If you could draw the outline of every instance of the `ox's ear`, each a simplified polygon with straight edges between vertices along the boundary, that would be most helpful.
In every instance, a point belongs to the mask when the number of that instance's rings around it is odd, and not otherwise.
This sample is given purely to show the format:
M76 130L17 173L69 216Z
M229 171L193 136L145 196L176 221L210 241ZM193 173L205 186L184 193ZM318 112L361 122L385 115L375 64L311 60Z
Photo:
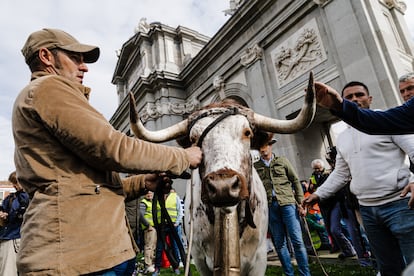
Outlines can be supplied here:
M183 136L176 139L176 141L181 147L186 148L191 147L192 145L191 141L190 140L188 135L184 136Z

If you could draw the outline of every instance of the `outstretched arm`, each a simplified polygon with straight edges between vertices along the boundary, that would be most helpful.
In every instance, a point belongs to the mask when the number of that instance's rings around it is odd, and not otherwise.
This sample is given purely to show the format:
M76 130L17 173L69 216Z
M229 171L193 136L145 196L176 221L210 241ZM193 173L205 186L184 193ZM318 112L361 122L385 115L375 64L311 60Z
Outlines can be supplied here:
M325 108L333 110L340 111L342 110L342 104L343 100L341 96L336 90L329 86L323 83L319 82L315 82L315 90L317 103L321 106Z
M400 106L383 111L378 111L367 109L361 109L355 104L347 100L342 99L341 95L333 88L323 83L315 82L315 88L317 103L321 106L330 109L332 113L342 119L347 123L361 131L371 134L405 134L414 133L414 99L412 99Z
M347 123L361 131L371 134L407 134L414 133L414 101L410 100L402 105L383 111L378 111L367 109L361 109L355 104L344 99L343 103L342 110L338 112L333 111L334 114L343 119Z

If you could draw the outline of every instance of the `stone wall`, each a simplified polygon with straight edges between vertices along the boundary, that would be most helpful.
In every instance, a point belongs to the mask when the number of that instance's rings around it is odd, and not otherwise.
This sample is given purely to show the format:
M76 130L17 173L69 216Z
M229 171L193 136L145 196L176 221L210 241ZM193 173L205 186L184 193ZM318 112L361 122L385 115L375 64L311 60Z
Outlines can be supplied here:
M121 104L110 121L114 126L129 134L128 117L128 104L125 91L133 91L142 120L148 129L160 129L180 121L198 107L226 98L235 98L259 113L280 119L289 119L295 116L302 106L309 71L313 71L317 80L326 82L340 90L348 81L357 80L367 84L374 98L372 108L388 108L401 103L397 84L398 76L413 70L413 46L404 18L404 2L377 0L337 0L323 1L301 0L249 0L242 3L216 35L210 40L195 31L180 27L175 29L158 23L150 26L147 33L138 33L124 44L114 75L113 83L117 85ZM329 126L337 120L326 110L318 108L314 122L308 129L292 135L277 135L278 141L274 148L277 154L287 156L298 171L299 177L306 179L311 174L310 161L316 158L323 158L328 147L336 143ZM165 56L165 48L169 49L170 57Z

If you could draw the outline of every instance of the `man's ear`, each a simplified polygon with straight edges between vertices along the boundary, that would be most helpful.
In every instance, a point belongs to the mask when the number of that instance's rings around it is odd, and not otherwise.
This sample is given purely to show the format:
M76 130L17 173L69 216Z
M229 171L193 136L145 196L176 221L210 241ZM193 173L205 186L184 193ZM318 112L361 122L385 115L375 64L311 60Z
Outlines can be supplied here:
M46 48L41 48L38 52L39 58L41 62L47 66L52 65L53 63L54 57L50 50Z

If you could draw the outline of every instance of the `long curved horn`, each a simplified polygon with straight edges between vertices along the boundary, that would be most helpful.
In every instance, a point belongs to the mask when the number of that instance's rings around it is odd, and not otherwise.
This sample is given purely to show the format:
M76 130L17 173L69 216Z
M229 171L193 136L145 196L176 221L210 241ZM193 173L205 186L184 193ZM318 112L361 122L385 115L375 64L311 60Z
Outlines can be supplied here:
M187 134L188 119L183 121L164 129L156 131L150 131L145 128L138 116L138 113L136 109L136 103L133 95L130 91L129 95L130 109L130 125L131 129L135 135L137 137L144 140L152 142L159 143L172 140L185 135Z
M315 114L316 107L315 92L313 76L313 72L311 70L309 77L308 85L304 104L300 112L294 119L290 120L280 120L268 117L255 113L253 118L255 123L258 128L265 131L274 133L287 134L296 132L301 130L309 126L313 119Z

